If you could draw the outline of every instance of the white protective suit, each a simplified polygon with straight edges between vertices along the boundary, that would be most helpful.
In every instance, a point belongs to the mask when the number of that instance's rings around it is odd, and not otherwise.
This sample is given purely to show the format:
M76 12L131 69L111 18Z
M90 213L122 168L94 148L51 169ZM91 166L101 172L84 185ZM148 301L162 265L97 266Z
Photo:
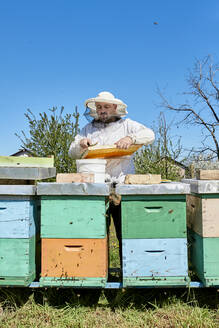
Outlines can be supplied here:
M134 144L142 144L147 145L152 143L155 138L154 133L152 130L137 122L127 118L125 119L120 118L120 119L114 122L108 123L99 122L94 121L88 124L82 129L80 134L75 137L75 141L71 145L69 151L69 156L75 159L80 158L81 153L84 149L80 148L80 140L84 138L89 138L93 144L98 143L98 145L108 145L113 144L122 138L129 136L132 138ZM133 174L135 172L133 159L133 155L131 156L124 156L115 158L111 158L107 159L106 172L107 181L124 183L125 175L129 174Z

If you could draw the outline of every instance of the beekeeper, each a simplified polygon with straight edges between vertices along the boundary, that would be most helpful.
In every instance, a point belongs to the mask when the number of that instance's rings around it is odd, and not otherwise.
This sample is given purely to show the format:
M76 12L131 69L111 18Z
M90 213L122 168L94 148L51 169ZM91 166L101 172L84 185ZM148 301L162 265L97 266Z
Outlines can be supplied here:
M87 124L75 138L70 147L69 152L69 156L75 159L80 158L82 152L91 145L95 144L100 145L110 145L115 144L118 148L125 149L129 148L133 144L140 144L147 145L152 143L155 139L154 132L150 129L139 123L128 118L124 118L127 114L127 105L119 99L115 98L113 94L109 92L100 92L97 97L87 99L85 102L86 109L85 116L90 119L90 123ZM129 156L125 156L107 159L106 172L106 180L113 182L124 182L125 175L135 173L133 158L133 155Z

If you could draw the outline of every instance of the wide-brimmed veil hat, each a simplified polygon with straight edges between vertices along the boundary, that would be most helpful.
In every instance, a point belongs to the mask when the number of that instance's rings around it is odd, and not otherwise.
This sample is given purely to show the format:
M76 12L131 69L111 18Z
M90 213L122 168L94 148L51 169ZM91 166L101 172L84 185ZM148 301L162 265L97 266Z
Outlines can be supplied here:
M115 98L115 97L112 93L105 91L104 92L100 92L95 98L90 98L85 101L85 106L89 108L90 110L89 115L94 118L97 118L96 107L95 103L98 102L102 102L106 103L115 104L117 105L117 107L116 111L118 116L122 117L126 115L128 113L126 109L127 107L127 106L124 102L119 99Z

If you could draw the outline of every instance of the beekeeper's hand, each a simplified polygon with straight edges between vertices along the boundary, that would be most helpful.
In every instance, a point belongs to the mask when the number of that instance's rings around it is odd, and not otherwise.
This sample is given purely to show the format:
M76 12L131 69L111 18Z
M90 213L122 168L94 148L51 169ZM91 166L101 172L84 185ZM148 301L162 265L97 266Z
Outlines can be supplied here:
M81 138L80 144L81 148L88 148L91 144L91 140L88 138L83 138L82 140Z
M122 138L115 143L117 146L117 148L126 149L128 149L133 143L133 141L131 137L127 136L127 137Z

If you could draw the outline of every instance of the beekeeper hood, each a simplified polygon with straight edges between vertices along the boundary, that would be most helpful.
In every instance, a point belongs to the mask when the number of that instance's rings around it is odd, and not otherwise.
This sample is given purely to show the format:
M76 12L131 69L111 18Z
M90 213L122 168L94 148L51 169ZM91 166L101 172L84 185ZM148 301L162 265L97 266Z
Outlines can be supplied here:
M88 121L90 121L93 119L98 119L98 116L96 110L96 104L97 102L104 103L108 103L117 105L116 112L116 116L121 117L123 117L128 113L126 109L127 107L127 105L119 99L115 98L115 97L112 93L104 91L105 92L101 92L94 98L90 98L85 101L86 110L84 114Z

